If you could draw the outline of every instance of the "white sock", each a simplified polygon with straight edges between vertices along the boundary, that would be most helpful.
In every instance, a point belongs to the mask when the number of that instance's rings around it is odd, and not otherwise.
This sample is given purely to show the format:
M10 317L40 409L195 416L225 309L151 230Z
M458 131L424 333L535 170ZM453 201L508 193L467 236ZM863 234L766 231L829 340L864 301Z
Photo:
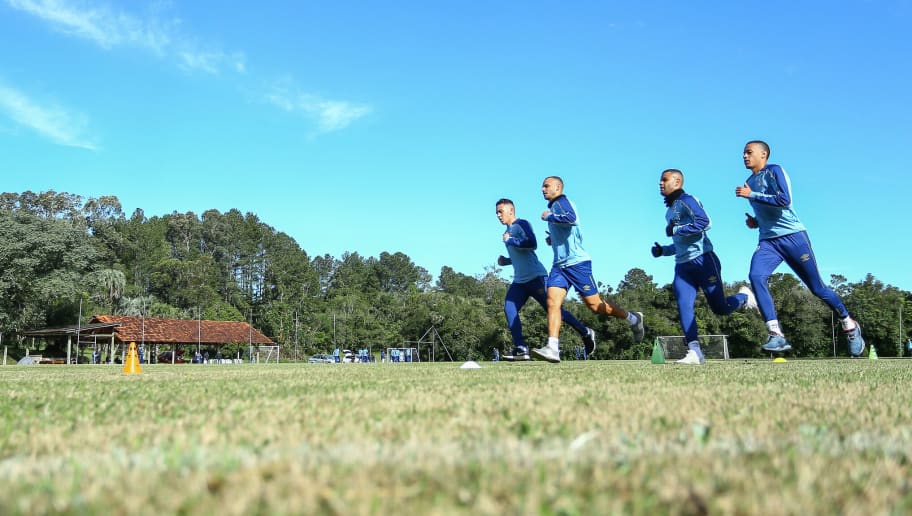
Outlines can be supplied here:
M856 327L856 323L851 317L847 316L847 317L841 319L841 326L844 331L850 331Z
M695 351L698 357L703 358L704 358L704 356L700 345L698 341L692 341L688 343L688 345L689 350L691 350Z
M780 328L778 320L773 320L765 322L770 333L773 334L783 335L783 334Z
M636 325L638 321L637 315L633 312L632 311L628 311L628 315L626 318L627 322L631 325Z
M554 350L559 350L559 338L557 337L548 337L547 346L553 349Z

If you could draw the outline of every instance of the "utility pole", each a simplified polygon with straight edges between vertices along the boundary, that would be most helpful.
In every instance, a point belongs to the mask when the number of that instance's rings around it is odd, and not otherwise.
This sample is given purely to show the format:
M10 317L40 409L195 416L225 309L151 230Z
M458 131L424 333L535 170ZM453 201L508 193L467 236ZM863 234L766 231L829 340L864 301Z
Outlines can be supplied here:
M298 360L298 314L296 310L294 313L294 361L297 362Z
M141 341L140 345L145 353L144 339L145 327L146 306L145 305L145 293L141 298L142 305L141 318ZM156 349L152 351L158 351Z

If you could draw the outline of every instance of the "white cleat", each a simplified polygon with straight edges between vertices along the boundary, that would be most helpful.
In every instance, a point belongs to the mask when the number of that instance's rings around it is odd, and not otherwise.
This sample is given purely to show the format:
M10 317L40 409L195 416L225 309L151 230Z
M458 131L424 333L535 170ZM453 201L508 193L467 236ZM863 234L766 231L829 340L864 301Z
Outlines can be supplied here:
M560 355L558 351L546 345L544 347L531 350L531 355L533 359L538 360L544 360L553 363L560 363Z
M685 357L675 362L679 364L692 365L702 365L706 362L703 358L699 357L695 350L688 350L688 351Z

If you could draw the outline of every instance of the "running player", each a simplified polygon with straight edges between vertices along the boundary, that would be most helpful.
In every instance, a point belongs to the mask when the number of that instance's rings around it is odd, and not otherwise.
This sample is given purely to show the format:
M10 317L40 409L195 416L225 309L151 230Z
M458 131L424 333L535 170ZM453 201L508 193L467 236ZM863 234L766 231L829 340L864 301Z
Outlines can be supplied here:
M746 214L746 224L748 228L759 229L759 244L751 260L749 277L761 314L765 318L770 337L762 347L765 351L782 352L792 349L780 326L767 282L770 275L784 260L812 292L838 314L851 356L860 356L865 346L858 323L851 317L838 295L823 283L806 230L793 209L790 180L784 169L778 165L768 163L770 148L766 142L755 140L745 144L743 155L744 166L753 172L741 186L735 188L736 196L748 199L755 215Z
M652 248L652 255L657 258L663 256L674 256L676 264L673 288L678 307L678 311L688 348L687 355L676 363L700 366L706 362L698 338L698 331L694 308L698 289L702 289L714 314L725 316L744 306L755 309L757 305L753 293L746 287L742 287L736 295L725 297L720 262L706 233L711 228L711 221L699 200L683 190L684 176L679 169L666 169L660 176L659 187L667 209L665 216L666 223L665 234L673 240L673 245L662 246L657 241Z
M532 357L554 363L560 362L559 349L559 335L561 323L561 308L570 287L575 288L586 305L594 312L626 320L632 327L635 342L641 342L645 334L642 312L629 312L610 302L602 300L595 281L592 276L591 259L582 246L582 236L579 226L579 219L574 205L563 193L564 184L559 176L550 176L544 179L541 189L544 197L548 202L548 209L542 213L541 219L548 222L550 243L554 254L553 265L547 282L548 306L548 340L544 347L532 350Z
M546 270L536 255L537 241L531 225L525 220L516 217L514 204L510 199L502 198L496 202L496 212L499 222L508 227L502 236L509 256L499 256L497 264L501 266L513 265L514 274L513 279L505 298L504 311L513 341L512 353L502 355L504 360L529 360L529 349L524 340L519 312L530 297L537 301L547 312L547 303L545 279L547 274ZM582 337L587 357L591 355L596 346L595 331L587 327L566 310L561 310L562 320L574 328Z

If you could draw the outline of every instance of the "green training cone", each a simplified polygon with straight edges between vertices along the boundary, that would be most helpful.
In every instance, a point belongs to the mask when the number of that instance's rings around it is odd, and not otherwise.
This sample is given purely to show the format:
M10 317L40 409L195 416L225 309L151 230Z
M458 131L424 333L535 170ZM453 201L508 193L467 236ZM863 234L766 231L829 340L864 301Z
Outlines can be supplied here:
M654 342L651 358L651 362L654 364L664 364L665 360L664 353L657 337Z
M878 356L875 348L872 344L869 347L869 354L868 358L872 360L877 360Z

